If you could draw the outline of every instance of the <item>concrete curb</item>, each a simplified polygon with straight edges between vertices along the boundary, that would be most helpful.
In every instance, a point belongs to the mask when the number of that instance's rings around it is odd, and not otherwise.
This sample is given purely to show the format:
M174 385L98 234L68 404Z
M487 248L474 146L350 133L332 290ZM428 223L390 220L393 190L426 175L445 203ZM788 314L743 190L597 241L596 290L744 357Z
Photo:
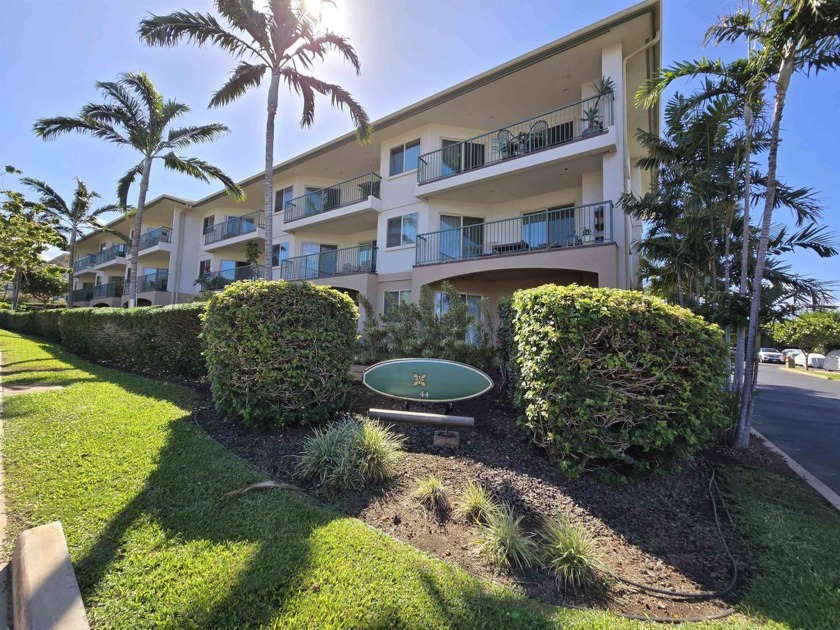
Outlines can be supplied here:
M61 524L54 522L21 532L17 540L12 560L14 627L18 630L44 630L58 628L65 630L88 630L89 626Z
M781 371L788 374L793 374L802 375L823 380L831 381L837 379L833 379L828 376L810 371L805 371L803 368L800 372L798 369L791 369L783 366L778 368Z
M751 429L751 433L763 441L769 449L778 454L783 458L791 470L806 482L834 508L840 513L840 496L811 473L809 472L772 442L755 429Z

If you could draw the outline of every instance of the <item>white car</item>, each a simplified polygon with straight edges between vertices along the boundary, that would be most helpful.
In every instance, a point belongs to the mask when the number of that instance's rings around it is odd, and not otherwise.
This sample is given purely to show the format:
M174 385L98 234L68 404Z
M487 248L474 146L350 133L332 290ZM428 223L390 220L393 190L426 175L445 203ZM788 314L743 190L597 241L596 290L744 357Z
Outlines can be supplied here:
M813 368L823 368L825 360L825 355L818 353L812 353L807 355L808 367ZM800 352L799 354L794 355L795 366L804 368L806 364L806 356L804 352Z
M783 354L776 349L769 347L761 347L758 353L758 359L760 363L783 363L784 361Z

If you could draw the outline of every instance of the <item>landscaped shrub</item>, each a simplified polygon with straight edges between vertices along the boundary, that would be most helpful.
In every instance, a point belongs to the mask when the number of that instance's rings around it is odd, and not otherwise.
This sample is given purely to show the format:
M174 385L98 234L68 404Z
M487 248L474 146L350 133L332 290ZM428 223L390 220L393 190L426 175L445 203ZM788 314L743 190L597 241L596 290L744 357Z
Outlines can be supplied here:
M487 369L495 364L495 356L492 331L489 324L490 318L486 305L482 303L482 322L478 321L470 312L467 304L451 284L444 282L441 288L443 297L449 308L441 314L436 314L435 294L427 285L422 288L418 303L397 303L389 305L388 313L379 318L370 302L360 294L359 302L366 314L359 346L359 360L366 364L386 359L416 357L452 360Z
M727 350L720 329L688 311L639 292L572 286L549 285L516 292L509 313L513 347L506 350L515 371L515 399L524 414L524 425L532 432L534 441L548 450L568 474L576 474L589 467L611 468L622 473L647 471L670 459L690 455L713 437L715 430L728 424L725 359Z
M427 509L440 515L444 515L449 510L449 504L448 493L442 482L434 475L430 474L417 480L417 484L414 491L415 498Z
M538 563L538 551L534 534L526 531L522 524L523 517L516 515L508 504L503 503L496 509L488 513L486 520L475 524L476 534L475 542L479 555L483 557L497 570L508 568L513 565L520 569L526 569Z
M0 328L31 335L43 337L51 341L60 342L60 335L58 324L59 318L64 310L52 309L54 310L20 311L0 310Z
M459 496L456 503L456 510L458 515L469 521L476 522L486 522L490 513L498 509L498 506L490 493L484 486L477 482L470 480Z
M315 429L313 435L306 440L298 462L298 470L301 477L316 480L322 485L336 490L359 489L370 483L382 483L391 479L396 471L396 466L402 454L403 440L380 423L366 418L348 416L322 429Z
M341 405L350 385L349 371L356 346L356 328L358 312L352 300L345 294L330 288L307 283L252 281L232 284L209 300L203 326L208 373L215 405L223 414L241 419L251 426L265 427L315 423L330 418Z
M159 373L197 378L203 376L205 370L200 337L201 327L200 317L204 310L203 304L183 304L160 307L141 307L129 309L95 308L75 308L64 311L59 320L62 344L70 351L85 357L134 370L155 374Z
M544 564L551 572L562 587L578 593L589 591L603 584L604 565L597 542L584 528L574 523L565 514L558 514L547 522L541 543Z

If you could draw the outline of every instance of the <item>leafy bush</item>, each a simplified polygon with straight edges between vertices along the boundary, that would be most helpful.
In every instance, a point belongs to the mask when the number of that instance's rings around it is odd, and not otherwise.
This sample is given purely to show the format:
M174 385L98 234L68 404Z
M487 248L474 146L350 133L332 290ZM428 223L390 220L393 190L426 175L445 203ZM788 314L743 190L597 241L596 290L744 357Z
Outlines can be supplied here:
M476 523L476 535L475 544L480 555L486 559L497 570L508 568L514 565L520 569L526 569L538 563L538 550L534 534L525 531L522 526L523 517L516 515L508 504L503 503L495 510L489 512L485 521Z
M729 395L724 392L726 347L720 329L688 311L639 292L572 286L549 285L516 292L513 298L510 319L513 347L506 349L515 373L515 400L524 414L524 426L530 430L536 443L546 448L568 474L574 475L591 466L640 473L692 453L712 438L716 430L728 424Z
M417 480L417 484L414 493L415 498L426 508L441 515L448 511L449 507L448 493L440 480L435 476L430 474Z
M0 327L17 332L42 337L51 341L60 342L60 334L58 326L59 318L63 310L44 310L17 312L4 310L0 311Z
M203 327L208 373L215 406L228 416L240 418L249 425L265 427L316 423L330 418L341 405L350 385L349 371L356 345L356 325L358 313L353 301L345 294L330 288L306 283L271 282L261 280L233 283L209 300Z
M470 313L468 306L451 284L443 282L442 291L449 306L447 311L437 316L435 306L435 293L427 286L422 287L419 303L397 303L389 305L388 313L379 319L371 303L362 296L358 300L366 315L359 346L360 352L359 360L365 364L391 358L421 357L452 360L487 369L495 363L492 331L489 326L490 315L484 303L481 323Z
M382 483L391 479L396 471L396 466L402 454L403 440L378 422L365 418L347 416L323 429L315 429L313 434L304 442L304 449L298 460L299 473L303 478L317 479L320 484L335 489L360 489L368 483Z
M597 542L584 528L571 522L567 515L559 514L547 522L542 536L541 545L545 565L563 587L579 593L588 591L602 584L603 563Z
M470 480L460 495L457 501L456 508L458 515L470 521L482 522L486 522L488 515L492 512L498 509L498 507L489 491L485 487L478 483Z

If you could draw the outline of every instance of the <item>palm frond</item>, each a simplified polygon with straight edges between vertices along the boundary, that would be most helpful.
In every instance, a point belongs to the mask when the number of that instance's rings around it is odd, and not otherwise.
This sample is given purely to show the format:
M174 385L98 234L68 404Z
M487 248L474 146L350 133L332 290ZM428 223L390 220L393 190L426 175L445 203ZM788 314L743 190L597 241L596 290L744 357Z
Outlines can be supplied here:
M183 103L173 100L167 100L163 105L160 111L160 119L159 124L161 129L165 129L173 120L182 116L190 111L190 107Z
M230 129L225 125L216 123L211 124L170 129L166 141L162 144L161 149L170 149L183 148L195 144L213 141L227 134Z
M209 106L214 108L229 104L244 94L248 89L259 87L268 66L264 64L251 64L243 61L232 71L231 75L227 81L218 91L214 93L210 101Z
M259 46L264 51L270 51L272 47L268 31L266 19L262 13L255 9L252 0L216 0L215 4L219 13L227 19L232 26L246 32Z
M119 206L123 209L127 208L128 205L127 200L129 189L136 179L136 178L142 174L144 165L142 161L131 168L118 180L117 191L117 195Z
M20 182L32 189L40 195L40 203L44 205L47 209L61 214L65 216L70 215L70 209L64 199L50 186L44 181L28 177L20 178Z
M102 139L118 144L131 144L129 140L124 137L111 126L89 119L78 117L59 116L51 118L38 119L33 127L34 134L45 140L51 140L63 134L77 132L90 135L95 138Z
M189 175L204 182L208 182L212 179L218 180L237 201L242 201L246 198L244 192L237 183L219 168L197 158L182 158L173 152L172 151L159 157L164 161L165 168L177 172Z
M344 60L352 65L358 75L361 70L360 61L354 47L350 44L348 39L326 30L301 44L290 56L291 59L300 59L304 68L312 68L312 58L324 59L327 53L331 50L340 52Z

